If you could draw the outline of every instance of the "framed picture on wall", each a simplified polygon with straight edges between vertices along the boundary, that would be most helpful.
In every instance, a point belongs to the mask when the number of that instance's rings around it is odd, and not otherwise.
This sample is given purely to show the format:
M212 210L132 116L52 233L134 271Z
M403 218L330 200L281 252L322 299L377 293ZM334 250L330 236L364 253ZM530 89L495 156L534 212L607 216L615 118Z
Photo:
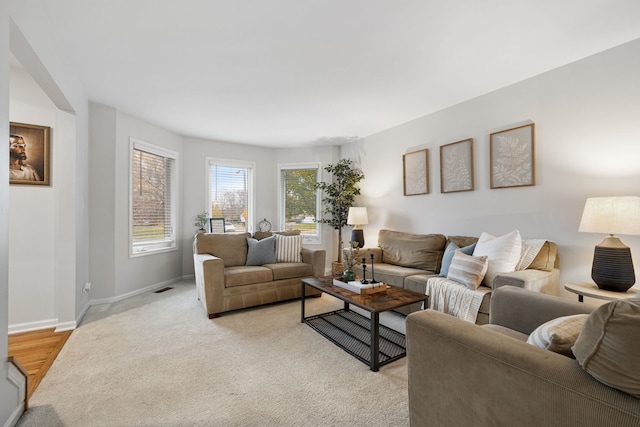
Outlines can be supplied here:
M490 187L494 189L535 185L535 138L534 123L529 124L493 133L490 134Z
M50 186L50 128L45 126L17 123L10 123L9 147L10 153L10 185L39 185Z
M428 149L421 150L409 153L403 155L403 177L404 195L407 196L412 195L429 194L428 163Z
M441 193L446 193L468 191L474 191L473 143L473 138L468 139L440 146L440 165Z

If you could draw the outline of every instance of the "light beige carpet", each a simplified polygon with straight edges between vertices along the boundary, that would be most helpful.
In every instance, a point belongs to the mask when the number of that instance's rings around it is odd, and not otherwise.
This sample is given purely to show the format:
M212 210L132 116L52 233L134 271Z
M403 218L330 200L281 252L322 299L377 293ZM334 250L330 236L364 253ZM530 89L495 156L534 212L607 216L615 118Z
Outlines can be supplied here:
M30 407L17 426L339 426L408 426L407 379L406 358L393 362L375 372L300 321L300 302L295 301L239 311L209 321L196 296L194 282L186 281L173 285L174 289L161 293L148 293L113 304L93 306L89 309L82 324L73 333L30 401ZM327 295L307 300L307 316L339 308L343 303ZM384 312L381 322L404 332L404 317Z

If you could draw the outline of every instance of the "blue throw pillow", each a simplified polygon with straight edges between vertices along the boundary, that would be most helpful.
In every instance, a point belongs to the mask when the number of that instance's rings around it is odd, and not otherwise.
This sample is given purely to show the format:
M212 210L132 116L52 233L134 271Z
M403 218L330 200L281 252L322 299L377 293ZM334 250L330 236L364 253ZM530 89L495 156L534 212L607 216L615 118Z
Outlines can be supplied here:
M443 277L447 277L449 268L453 258L455 251L459 249L459 247L455 242L450 242L447 246L443 255L440 271L439 275Z
M247 237L248 250L247 255L247 259L245 265L250 266L259 266L264 264L275 263L277 262L275 251L275 235L261 240L257 240L249 237Z
M440 271L439 275L443 277L447 277L450 266L454 255L456 250L459 250L466 255L472 255L476 245L476 242L471 245L461 248L454 242L450 242L446 248L442 259Z

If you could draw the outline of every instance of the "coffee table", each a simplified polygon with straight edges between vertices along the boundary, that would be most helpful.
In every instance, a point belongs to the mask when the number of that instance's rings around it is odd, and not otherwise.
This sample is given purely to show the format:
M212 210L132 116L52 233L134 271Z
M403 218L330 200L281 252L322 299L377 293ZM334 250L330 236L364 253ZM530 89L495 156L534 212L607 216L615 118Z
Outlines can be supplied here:
M302 278L301 301L301 323L306 323L318 332L347 352L368 365L373 372L378 371L381 366L406 356L406 335L379 324L379 313L414 303L428 300L428 295L395 287L390 287L384 292L362 295L340 287L333 285L333 277ZM343 309L311 316L305 318L305 289L307 285L339 299L345 303ZM370 319L349 309L351 304L370 313Z

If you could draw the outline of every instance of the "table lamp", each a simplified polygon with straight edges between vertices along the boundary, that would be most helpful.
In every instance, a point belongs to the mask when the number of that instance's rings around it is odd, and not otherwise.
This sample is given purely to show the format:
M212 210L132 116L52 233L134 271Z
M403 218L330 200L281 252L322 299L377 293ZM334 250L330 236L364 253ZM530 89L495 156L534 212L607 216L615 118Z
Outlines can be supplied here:
M605 197L587 198L579 228L579 232L587 232L609 234L602 242L595 247L592 268L592 278L600 289L621 292L626 292L635 282L635 273L630 248L623 244L614 234L635 235L640 235L640 197L632 196L623 197Z
M358 242L358 247L363 249L364 245L364 238L363 231L360 225L364 225L368 224L368 219L366 207L350 207L348 211L347 225L354 225L351 235L351 242Z

